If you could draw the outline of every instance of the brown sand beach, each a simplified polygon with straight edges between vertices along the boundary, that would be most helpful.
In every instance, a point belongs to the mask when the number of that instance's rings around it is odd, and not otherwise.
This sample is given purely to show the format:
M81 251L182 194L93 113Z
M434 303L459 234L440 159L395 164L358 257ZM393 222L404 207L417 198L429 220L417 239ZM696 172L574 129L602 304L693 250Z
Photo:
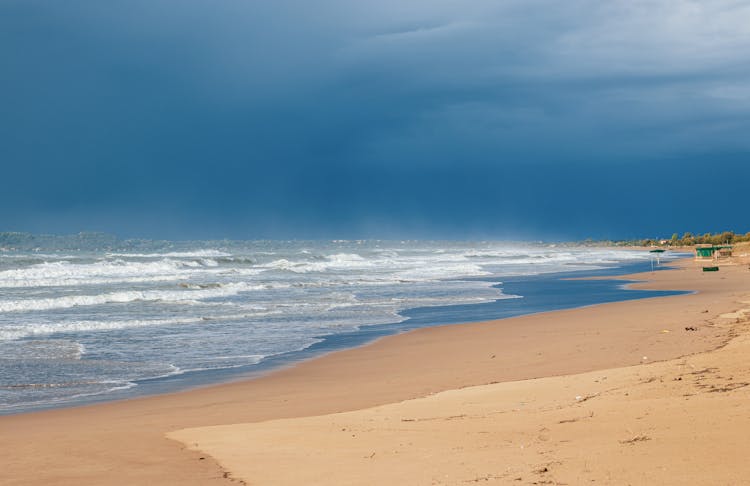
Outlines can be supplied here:
M481 323L426 328L386 338L360 348L336 352L256 379L165 395L81 407L0 417L0 484L232 484L416 484L735 484L750 483L750 465L743 456L750 445L750 418L745 407L750 395L750 367L745 359L750 349L750 272L746 260L737 258L714 273L704 273L693 260L680 261L674 271L636 275L646 288L697 290L695 294L617 303Z

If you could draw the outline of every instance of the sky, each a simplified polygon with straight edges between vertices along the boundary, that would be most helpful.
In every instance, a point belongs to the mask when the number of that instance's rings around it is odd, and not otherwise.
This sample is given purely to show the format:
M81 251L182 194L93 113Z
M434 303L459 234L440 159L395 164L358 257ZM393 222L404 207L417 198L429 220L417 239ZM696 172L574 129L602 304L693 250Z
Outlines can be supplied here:
M147 0L0 0L0 230L48 233L103 231L126 237L187 239L332 238L556 239L670 237L673 232L750 231L750 1L462 0L365 1Z

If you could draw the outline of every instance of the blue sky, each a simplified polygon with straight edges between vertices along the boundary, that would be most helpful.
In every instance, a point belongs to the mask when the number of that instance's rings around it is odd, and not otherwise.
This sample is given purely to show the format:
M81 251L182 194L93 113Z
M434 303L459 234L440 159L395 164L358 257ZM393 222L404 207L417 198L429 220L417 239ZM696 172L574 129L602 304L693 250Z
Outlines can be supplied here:
M0 230L67 233L90 229L153 238L621 238L668 235L675 231L750 231L747 215L750 167L750 3L733 1L378 1L237 1L1 0L0 5L0 161L4 184L0 199Z

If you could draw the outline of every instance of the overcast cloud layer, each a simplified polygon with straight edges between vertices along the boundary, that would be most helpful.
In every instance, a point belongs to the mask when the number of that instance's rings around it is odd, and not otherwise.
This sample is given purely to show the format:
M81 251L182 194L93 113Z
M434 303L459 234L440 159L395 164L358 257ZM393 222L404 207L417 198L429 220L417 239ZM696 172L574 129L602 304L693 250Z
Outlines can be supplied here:
M671 231L750 230L746 208L750 173L750 1L378 1L66 1L0 0L0 160L4 182L0 200L0 229L51 232L106 230L126 236L188 238L335 237L478 237L567 238L671 235Z

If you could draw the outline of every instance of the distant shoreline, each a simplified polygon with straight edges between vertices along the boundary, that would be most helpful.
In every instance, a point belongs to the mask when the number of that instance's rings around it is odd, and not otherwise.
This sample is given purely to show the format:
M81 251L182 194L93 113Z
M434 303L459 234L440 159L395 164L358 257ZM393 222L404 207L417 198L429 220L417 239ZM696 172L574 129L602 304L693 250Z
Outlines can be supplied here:
M276 240L261 239L239 240L225 239L171 240L140 238L122 238L114 234L99 232L82 232L71 234L48 234L8 231L0 231L0 252L15 251L42 251L46 250L79 251L88 249L137 251L145 246L151 248L155 245L167 249L200 242L215 244L230 244L242 241L288 241L283 238ZM750 242L750 233L736 233L732 231L700 234L685 233L676 239L655 237L647 238L615 239L554 240L550 241L532 237L526 240L502 239L455 240L442 238L406 238L410 241L479 241L562 247L608 247L645 249L653 247L665 248L677 251L684 250L692 250L695 244L702 243L720 244ZM365 238L335 239L321 238L308 240L303 238L295 241L305 242L338 241L398 241L398 239Z

